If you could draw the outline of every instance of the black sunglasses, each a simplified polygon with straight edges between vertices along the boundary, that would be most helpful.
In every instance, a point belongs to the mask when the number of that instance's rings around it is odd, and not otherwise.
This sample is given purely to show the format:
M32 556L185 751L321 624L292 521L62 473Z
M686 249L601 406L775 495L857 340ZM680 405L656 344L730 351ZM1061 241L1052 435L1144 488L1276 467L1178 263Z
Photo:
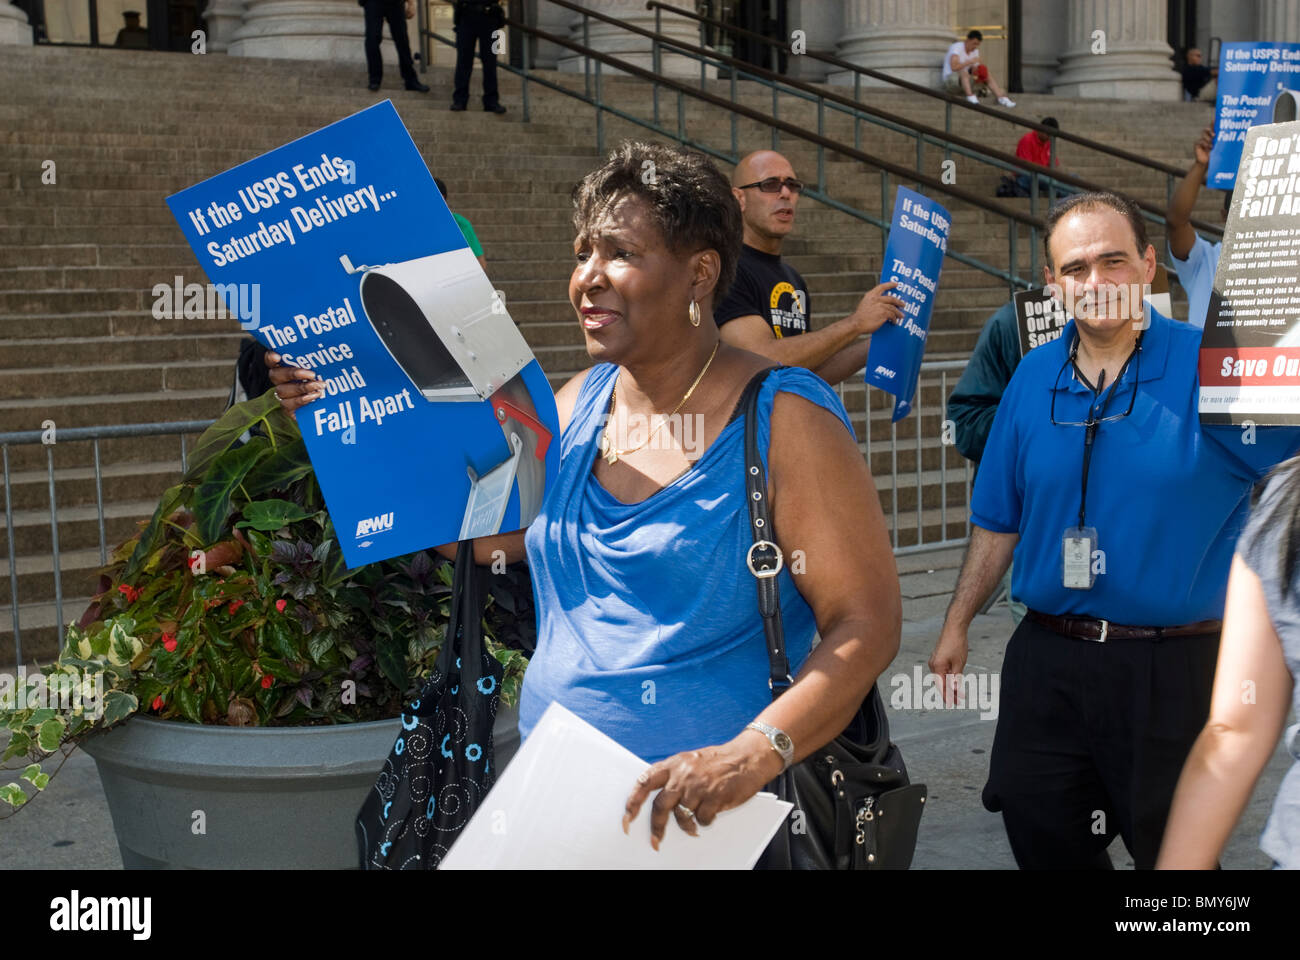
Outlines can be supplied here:
M794 194L799 194L805 186L803 182L795 178L769 177L759 181L741 186L737 189L759 188L762 192L775 194L780 192L782 187L786 187Z

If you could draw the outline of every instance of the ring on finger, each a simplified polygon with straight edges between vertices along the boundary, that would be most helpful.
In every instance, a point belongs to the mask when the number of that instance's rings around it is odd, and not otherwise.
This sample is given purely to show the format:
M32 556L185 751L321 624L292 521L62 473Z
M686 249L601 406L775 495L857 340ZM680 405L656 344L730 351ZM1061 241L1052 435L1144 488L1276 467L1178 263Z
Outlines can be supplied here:
M684 804L680 803L676 806L676 810L691 819L695 819L695 812Z

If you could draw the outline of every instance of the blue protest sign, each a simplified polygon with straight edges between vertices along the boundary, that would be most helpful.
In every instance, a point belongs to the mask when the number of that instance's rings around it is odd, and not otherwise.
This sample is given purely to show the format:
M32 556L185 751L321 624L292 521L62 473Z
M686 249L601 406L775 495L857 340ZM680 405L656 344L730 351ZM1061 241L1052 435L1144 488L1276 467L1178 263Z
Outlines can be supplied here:
M297 419L349 568L451 541L517 529L530 523L558 469L558 418L547 379L474 256L391 102L385 101L167 198L169 206L217 293L230 304L242 327L291 365L312 369L323 379L327 396L297 411Z
M951 215L943 206L910 189L898 187L891 228L883 259L881 282L895 281L899 284L889 292L903 301L904 318L896 323L888 323L872 334L864 381L894 395L896 399L892 420L896 423L910 412L917 387L924 348L950 229Z
M1235 186L1243 142L1248 129L1254 125L1274 123L1274 108L1279 98L1286 100L1289 94L1300 90L1300 43L1231 43L1222 45L1217 83L1215 136L1205 184L1212 189L1232 190ZM1277 119L1294 120L1293 115Z

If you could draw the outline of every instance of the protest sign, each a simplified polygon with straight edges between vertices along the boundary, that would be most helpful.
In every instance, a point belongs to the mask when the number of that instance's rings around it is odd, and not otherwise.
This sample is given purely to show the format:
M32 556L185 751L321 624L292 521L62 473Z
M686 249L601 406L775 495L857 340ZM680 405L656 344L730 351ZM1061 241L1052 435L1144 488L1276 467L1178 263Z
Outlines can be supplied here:
M1035 347L1059 338L1069 318L1066 314L1058 285L1053 284L1041 288L1019 291L1013 296L1021 358Z
M1222 45L1217 83L1215 135L1206 181L1207 187L1223 190L1233 190L1246 133L1253 125L1271 123L1275 106L1281 99L1283 108L1295 109L1291 91L1300 90L1300 43L1229 43Z
M242 327L291 365L312 369L324 382L327 396L298 410L297 418L346 563L350 567L461 539L517 529L530 523L558 466L558 424L554 399L545 376L475 258L391 102L385 101L169 197L168 204L212 284L228 303L237 304Z
M1204 329L1199 360L1199 407L1201 422L1209 424L1300 424L1300 291L1296 290L1300 267L1300 122L1256 126L1247 133Z
M1052 283L1043 287L1017 292L1013 296L1021 358L1033 348L1059 338L1071 316L1072 303L1067 310L1066 298L1060 285ZM1144 301L1162 315L1168 317L1172 316L1168 271L1161 265L1157 265L1152 283L1141 291ZM1127 292L1121 289L1116 291L1118 300L1129 302ZM1118 309L1127 310L1122 302Z
M943 206L914 191L900 186L897 193L891 228L883 259L881 282L898 282L889 294L903 300L903 319L895 323L888 323L872 334L864 381L896 396L892 421L897 422L910 412L919 379L919 373L950 229L951 215Z

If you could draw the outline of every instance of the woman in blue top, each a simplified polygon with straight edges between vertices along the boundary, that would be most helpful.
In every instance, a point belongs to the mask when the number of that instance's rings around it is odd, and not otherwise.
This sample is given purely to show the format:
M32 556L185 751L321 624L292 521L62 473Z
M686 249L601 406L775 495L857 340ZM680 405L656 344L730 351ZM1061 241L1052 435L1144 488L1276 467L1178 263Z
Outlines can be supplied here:
M786 767L780 733L789 738L797 762L839 734L898 649L901 625L900 591L881 506L843 407L824 381L800 367L770 373L759 395L759 447L768 475L768 503L785 566L779 575L786 642L795 682L776 702L772 701L764 633L745 557L751 538L744 487L743 416L732 416L748 380L771 364L762 357L721 343L712 307L734 278L742 240L739 206L725 177L704 156L660 145L626 142L574 189L575 258L568 294L595 366L572 379L556 395L562 433L560 474L529 530L478 540L475 559L485 565L501 549L509 562L528 557L538 612L538 641L521 692L520 727L525 737L551 701L558 701L652 764L626 803L625 829L652 792L651 841L657 848L670 815L688 832L748 799ZM288 410L322 394L309 371L272 371Z

